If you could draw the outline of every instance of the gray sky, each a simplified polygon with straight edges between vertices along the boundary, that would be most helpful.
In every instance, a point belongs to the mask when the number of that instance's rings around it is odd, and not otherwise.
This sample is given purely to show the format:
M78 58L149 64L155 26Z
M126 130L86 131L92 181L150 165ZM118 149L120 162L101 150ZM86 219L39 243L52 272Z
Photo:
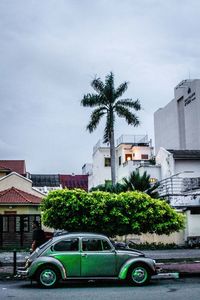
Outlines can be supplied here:
M85 129L88 122L91 110L80 106L80 101L84 93L93 92L89 84L96 75L102 79L112 70L115 75L116 86L125 80L130 82L128 90L124 96L135 99L140 98L143 109L139 114L141 126L137 128L129 126L122 120L118 120L116 124L116 138L122 134L148 134L150 138L154 138L153 127L153 114L158 108L163 106L173 98L173 88L182 80L188 78L200 78L200 0L195 0L53 0L0 0L0 7L0 159L25 159L28 171L35 173L81 173L81 168L84 163L92 161L92 148L103 134L104 119L99 128L91 135Z

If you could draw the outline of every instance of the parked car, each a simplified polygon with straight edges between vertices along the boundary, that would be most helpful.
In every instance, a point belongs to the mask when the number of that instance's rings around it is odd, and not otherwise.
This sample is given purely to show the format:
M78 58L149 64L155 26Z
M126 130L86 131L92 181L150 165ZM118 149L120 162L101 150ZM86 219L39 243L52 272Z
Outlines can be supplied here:
M31 254L26 263L25 268L18 269L18 275L24 276L37 281L40 286L50 288L55 287L59 280L76 279L116 279L127 280L129 284L137 286L146 285L150 280L151 276L157 274L155 261L149 258L146 258L144 254L138 251L126 248L117 250L109 239L109 238L103 235L92 233L69 233L54 237L38 248Z

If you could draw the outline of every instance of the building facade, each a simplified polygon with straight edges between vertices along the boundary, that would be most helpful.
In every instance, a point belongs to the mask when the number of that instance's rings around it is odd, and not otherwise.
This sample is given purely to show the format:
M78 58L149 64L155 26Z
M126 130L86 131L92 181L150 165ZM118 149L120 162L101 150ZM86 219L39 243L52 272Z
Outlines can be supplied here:
M200 112L200 79L195 79L193 80L184 80L179 83L174 89L174 99L169 102L166 106L157 110L154 115L155 143L155 152L157 153L160 147L168 149L181 150L196 150L200 149L200 120L199 116Z
M117 139L116 144L116 148L115 152L116 156L116 181L119 182L125 177L129 176L132 171L136 170L139 165L149 164L153 157L153 149L151 143L148 139L148 135L122 135ZM92 167L90 163L83 166L83 173L86 172L86 166L89 166L89 178L88 180L89 190L92 188L111 180L111 168L110 151L109 144L104 144L100 139L93 149L93 160Z

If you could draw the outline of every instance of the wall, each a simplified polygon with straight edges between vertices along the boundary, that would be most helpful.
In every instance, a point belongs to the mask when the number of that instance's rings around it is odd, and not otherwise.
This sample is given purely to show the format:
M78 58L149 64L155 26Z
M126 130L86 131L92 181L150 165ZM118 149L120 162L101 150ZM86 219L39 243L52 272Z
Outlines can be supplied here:
M155 142L155 153L157 154L159 150L160 146L161 147L168 149L179 149L179 135L178 126L177 109L176 100L174 99L168 103L164 108L161 108L154 113L154 120Z
M34 195L38 197L42 197L43 196L42 193L41 193L37 191L32 188L32 181L13 172L0 180L0 191L1 191L14 187L23 191Z
M93 172L92 177L93 181L91 186L89 186L89 190L92 187L94 187L100 184L104 184L105 182L105 180L111 180L111 168L109 167L105 167L104 164L104 158L106 157L110 157L110 152L109 148L100 148L94 153L93 158ZM89 180L90 185L91 184L91 180Z
M191 214L191 212L192 211L188 210L186 212L187 219L186 228L186 239L187 237L188 236L200 236L200 214Z
M200 120L199 116L200 110L200 82L199 78L194 80L185 80L180 83L175 87L174 92L175 98L166 105L165 107L161 108L154 113L155 146L156 154L161 146L167 149L189 149L191 150L200 149Z
M185 241L184 237L185 235L184 231L179 231L181 232L176 232L169 235L163 235L151 234L133 235L129 235L121 237L117 237L118 240L122 240L125 241L131 240L135 243L137 244L142 243L152 243L159 244L157 243L169 244L173 244L180 245L180 246L184 245Z
M5 211L8 212L12 213L12 211L16 211L18 215L19 214L40 214L39 205L38 206L24 205L25 206L21 205L0 205L0 214L4 214Z

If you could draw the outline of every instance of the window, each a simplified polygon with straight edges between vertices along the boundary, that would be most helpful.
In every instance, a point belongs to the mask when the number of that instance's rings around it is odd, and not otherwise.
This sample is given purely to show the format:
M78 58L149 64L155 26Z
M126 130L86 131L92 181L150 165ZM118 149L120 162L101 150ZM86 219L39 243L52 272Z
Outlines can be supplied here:
M141 159L148 159L148 154L141 154Z
M110 157L105 157L104 160L104 166L106 167L110 167L111 165L111 161Z
M112 248L110 244L109 245L108 241L100 239L83 239L82 242L82 250L85 251L104 251L111 250Z
M15 232L29 232L29 216L16 216L15 223Z
M102 240L103 250L111 250L112 248L110 244L109 244L107 240Z
M125 161L127 161L132 160L132 154L125 154Z
M119 165L121 165L121 156L119 156Z
M57 251L78 251L79 249L78 244L78 240L77 238L75 239L71 239L63 240L59 242L54 246L54 250Z
M3 222L2 220L3 224L2 223L3 227L2 225L3 228L3 232L9 232L9 217L7 216L3 216Z

